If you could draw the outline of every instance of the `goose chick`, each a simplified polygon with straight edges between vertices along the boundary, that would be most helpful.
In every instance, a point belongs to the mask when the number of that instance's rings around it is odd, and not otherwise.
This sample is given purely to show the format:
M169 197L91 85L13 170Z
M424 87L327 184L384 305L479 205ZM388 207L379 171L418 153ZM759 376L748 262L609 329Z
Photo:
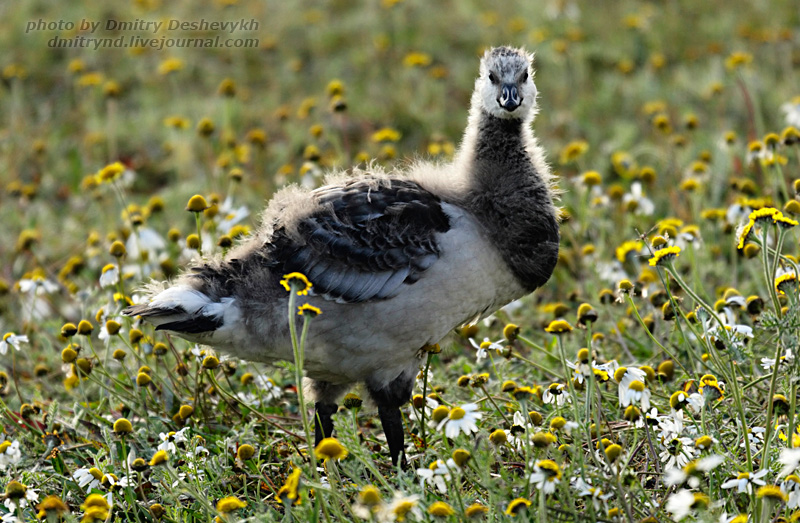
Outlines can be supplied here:
M315 397L316 442L331 434L337 399L355 382L363 382L377 406L394 465L403 455L404 437L400 409L410 398L423 347L438 342L455 327L476 320L533 291L548 280L557 262L559 234L548 166L529 126L536 114L536 89L532 77L532 56L522 50L499 46L484 53L475 85L466 132L452 164L418 163L404 172L384 172L378 169L329 177L325 186L310 192L293 187L279 191L267 207L260 230L222 259L206 261L181 277L169 288L155 287L148 302L125 309L125 315L138 316L161 329L195 342L218 347L239 358L267 362L293 359L287 317L288 295L279 282L287 273L301 272L313 283L306 301L323 312L311 325L305 352L306 386Z

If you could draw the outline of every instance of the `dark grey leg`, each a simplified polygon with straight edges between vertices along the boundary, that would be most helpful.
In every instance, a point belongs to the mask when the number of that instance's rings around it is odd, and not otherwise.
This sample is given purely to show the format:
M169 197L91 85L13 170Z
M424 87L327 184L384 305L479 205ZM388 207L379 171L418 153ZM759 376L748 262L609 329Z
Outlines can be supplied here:
M337 385L322 381L305 378L303 385L308 397L315 400L314 426L315 430L315 446L318 445L323 438L332 436L333 428L333 422L331 416L337 412L338 408L336 403L339 397L349 388L349 384L341 385Z
M404 431L400 409L403 404L410 400L416 371L417 370L405 372L387 384L379 384L371 380L367 380L367 388L371 396L378 406L379 415L388 444L393 465L397 466L400 462L405 468L406 464L404 449Z
M319 445L320 441L324 438L332 436L333 428L333 422L330 416L338 411L338 406L335 404L328 404L320 402L315 402L315 446Z
M397 467L399 459L402 459L403 466L405 467L404 440L404 428L402 422L402 416L399 407L389 407L379 406L379 415L387 441L389 448L393 466Z

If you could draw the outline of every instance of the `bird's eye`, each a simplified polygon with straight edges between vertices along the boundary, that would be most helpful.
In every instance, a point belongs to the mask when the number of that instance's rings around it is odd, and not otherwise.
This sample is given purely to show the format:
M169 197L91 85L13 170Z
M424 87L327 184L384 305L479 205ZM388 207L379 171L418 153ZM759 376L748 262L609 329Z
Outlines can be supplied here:
M528 77L528 71L526 70L523 74L520 79L520 83L524 83L527 81Z
M496 76L495 76L493 72L490 72L489 75L489 79L492 84L497 84L498 81Z

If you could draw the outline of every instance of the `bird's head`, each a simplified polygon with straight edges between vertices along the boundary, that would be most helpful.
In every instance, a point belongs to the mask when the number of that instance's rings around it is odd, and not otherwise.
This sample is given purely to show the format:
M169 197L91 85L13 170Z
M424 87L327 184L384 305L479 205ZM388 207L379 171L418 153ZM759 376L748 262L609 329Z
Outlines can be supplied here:
M522 49L511 48L503 46L492 48L486 51L481 61L479 78L477 79L475 88L484 110L491 115L501 118L531 119L535 111L537 90L532 77L533 72L531 66L534 57Z

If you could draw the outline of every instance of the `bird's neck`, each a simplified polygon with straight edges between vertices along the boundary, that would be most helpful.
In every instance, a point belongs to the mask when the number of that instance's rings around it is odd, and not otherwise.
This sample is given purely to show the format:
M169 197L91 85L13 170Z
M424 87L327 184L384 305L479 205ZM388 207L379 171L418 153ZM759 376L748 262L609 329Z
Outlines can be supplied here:
M470 125L473 136L467 135L461 151L463 166L467 171L469 188L464 203L484 227L489 237L525 289L529 291L540 286L548 279L557 259L559 233L556 215L549 185L549 170L535 141L529 123L523 120L498 118L483 111Z
M538 172L533 153L536 146L530 126L530 122L514 118L499 118L481 110L479 117L470 122L474 135L463 151L468 157L468 170L473 191L501 191L513 190L532 184L541 185L543 189L548 189L542 178L542 173Z

